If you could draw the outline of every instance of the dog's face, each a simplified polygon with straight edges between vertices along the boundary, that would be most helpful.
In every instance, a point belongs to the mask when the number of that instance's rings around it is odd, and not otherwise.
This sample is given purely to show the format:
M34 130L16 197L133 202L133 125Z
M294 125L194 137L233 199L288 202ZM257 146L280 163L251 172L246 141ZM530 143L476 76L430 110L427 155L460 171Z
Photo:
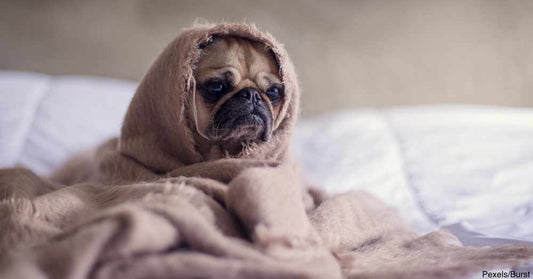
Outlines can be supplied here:
M219 37L203 48L203 54L197 64L194 74L197 86L196 91L196 122L198 130L212 140L226 145L235 145L240 146L244 143L266 141L270 140L272 134L273 124L278 115L284 99L284 88L278 73L278 67L273 55L267 50L263 44L236 37Z

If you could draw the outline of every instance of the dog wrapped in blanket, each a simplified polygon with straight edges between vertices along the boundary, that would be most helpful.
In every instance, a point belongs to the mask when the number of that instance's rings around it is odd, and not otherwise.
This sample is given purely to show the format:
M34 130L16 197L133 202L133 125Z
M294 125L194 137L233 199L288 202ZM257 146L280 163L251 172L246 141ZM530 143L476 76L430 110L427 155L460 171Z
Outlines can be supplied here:
M298 111L299 90L294 68L284 48L271 35L262 32L251 24L225 24L197 26L186 30L165 49L141 82L127 112L120 137L101 145L90 158L75 159L53 175L54 182L38 177L26 169L0 170L0 278L460 278L481 273L481 269L517 267L533 258L533 247L515 245L490 248L463 247L453 235L440 230L420 237L390 209L369 195L357 192L330 197L319 191L307 188L291 160L289 142Z

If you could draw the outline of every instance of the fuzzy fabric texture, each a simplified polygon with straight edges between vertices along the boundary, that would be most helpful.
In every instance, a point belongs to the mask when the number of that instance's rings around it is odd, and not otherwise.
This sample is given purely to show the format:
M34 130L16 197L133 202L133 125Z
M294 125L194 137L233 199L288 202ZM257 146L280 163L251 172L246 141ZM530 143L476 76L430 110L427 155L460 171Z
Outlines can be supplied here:
M317 190L307 188L289 154L290 138L298 110L299 92L294 69L284 48L271 36L251 25L241 24L220 24L195 27L184 31L160 56L141 83L127 113L120 138L111 140L103 145L95 152L76 159L53 176L60 184L43 179L24 169L0 170L0 278L350 278L459 278L491 268L512 268L533 259L533 246L507 246L491 248L463 247L453 235L440 230L420 237L393 211L369 195L357 192L330 197ZM273 138L267 143L250 146L236 158L229 158L221 152L219 160L206 161L198 151L191 104L195 93L193 72L195 63L201 55L201 46L213 37L227 35L243 37L263 43L276 57L286 94L280 116L274 126Z

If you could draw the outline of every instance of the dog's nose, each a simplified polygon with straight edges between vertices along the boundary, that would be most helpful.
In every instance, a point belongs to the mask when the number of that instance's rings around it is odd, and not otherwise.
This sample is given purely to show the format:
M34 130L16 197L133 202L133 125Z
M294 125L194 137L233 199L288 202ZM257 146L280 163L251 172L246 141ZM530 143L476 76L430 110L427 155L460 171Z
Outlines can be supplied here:
M254 103L260 100L261 98L260 94L259 93L255 88L247 87L248 88L244 88L236 94L239 97L244 98Z

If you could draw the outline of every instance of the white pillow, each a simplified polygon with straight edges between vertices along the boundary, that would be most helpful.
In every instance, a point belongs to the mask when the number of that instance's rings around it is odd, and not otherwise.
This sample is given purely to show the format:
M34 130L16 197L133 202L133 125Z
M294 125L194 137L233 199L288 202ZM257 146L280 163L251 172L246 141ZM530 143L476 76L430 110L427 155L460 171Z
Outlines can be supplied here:
M19 164L26 166L41 174L49 174L52 170L60 165L70 156L75 153L95 146L110 137L118 135L121 124L128 105L136 87L136 83L102 78L88 77L53 77L39 74L15 72L0 72L0 155L0 167L7 167Z

